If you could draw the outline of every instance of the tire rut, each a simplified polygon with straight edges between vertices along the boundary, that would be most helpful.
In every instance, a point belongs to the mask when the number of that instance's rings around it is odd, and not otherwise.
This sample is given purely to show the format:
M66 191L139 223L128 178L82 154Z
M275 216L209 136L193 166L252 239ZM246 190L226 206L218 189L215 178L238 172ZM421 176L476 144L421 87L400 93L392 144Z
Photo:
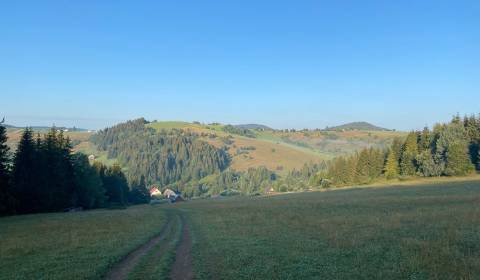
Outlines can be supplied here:
M189 280L194 278L193 271L191 250L192 246L192 242L191 237L189 225L185 220L184 216L182 214L181 218L182 228L182 234L179 246L177 247L176 254L175 262L172 268L170 278L176 280Z
M166 245L162 245L161 242L170 240L179 234L178 244L175 250L175 260L171 267L170 274L170 279L177 280L189 280L194 278L193 273L191 249L192 243L189 224L186 222L183 214L175 213L176 214L169 213L167 216L167 222L162 228L159 234L154 237L144 244L132 251L116 264L113 267L107 274L104 279L109 280L121 280L128 279L130 275L135 269L142 262L142 258L154 250L154 259L160 259L162 255L166 254L169 250ZM179 222L181 227L175 229ZM148 274L150 272L143 271Z
M166 238L166 236L173 224L174 220L171 215L167 215L167 222L162 228L159 234L154 237L144 244L139 247L128 254L111 269L107 274L104 279L109 280L120 280L127 279L129 274L135 267L139 262L144 255Z

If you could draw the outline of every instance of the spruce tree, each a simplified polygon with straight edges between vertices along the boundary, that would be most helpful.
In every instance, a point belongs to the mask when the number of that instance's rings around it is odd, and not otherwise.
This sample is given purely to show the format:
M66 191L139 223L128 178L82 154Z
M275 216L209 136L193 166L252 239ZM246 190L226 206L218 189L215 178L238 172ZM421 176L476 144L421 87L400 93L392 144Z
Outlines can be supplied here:
M150 193L147 188L145 180L145 176L141 176L140 183L135 185L132 189L129 194L129 202L133 204L149 203L150 199Z
M73 160L74 160L75 180L75 185L76 187L74 199L74 206L78 207L82 207L87 209L98 208L104 206L105 198L105 190L103 187L103 183L98 172L96 171L95 167L91 166L86 155L82 154L75 154Z
M14 212L13 198L11 193L10 178L10 161L9 148L7 144L6 145L7 139L6 129L0 122L0 215L10 214Z
M446 156L447 160L445 170L445 174L448 176L462 176L467 174L473 171L474 167L471 162L469 155L468 148L466 141L457 141L457 142L450 144L447 151Z
M431 152L431 150L424 150L416 157L416 161L418 165L418 171L419 175L426 177L428 177L441 176L444 169L445 169L444 165L440 163L440 164L436 162L434 157Z
M443 174L449 176L464 175L472 171L473 165L470 158L468 138L463 123L455 121L447 125L439 126L437 130L438 136L435 145L435 157L439 163L443 164L445 167Z
M31 128L26 128L23 133L14 156L14 166L12 174L12 180L13 194L16 200L16 210L20 213L29 213L41 211L41 199L39 187L39 180L36 165L38 158L38 153L36 149L36 145L33 139Z
M129 189L127 180L124 174L121 169L120 165L115 164L111 167L106 169L104 180L104 186L106 190L106 194L108 198L108 203L113 204L126 205L127 203Z
M387 157L387 161L385 165L384 171L386 179L393 179L398 177L399 175L399 170L398 157L394 150L390 148L390 150Z
M403 147L401 156L400 161L400 171L401 175L406 176L411 176L415 175L416 171L416 164L415 160L418 153L418 145L417 143L418 135L416 132L412 132L408 135Z
M425 127L420 135L419 146L420 151L430 150L431 146L431 140L432 142L430 130L426 127Z

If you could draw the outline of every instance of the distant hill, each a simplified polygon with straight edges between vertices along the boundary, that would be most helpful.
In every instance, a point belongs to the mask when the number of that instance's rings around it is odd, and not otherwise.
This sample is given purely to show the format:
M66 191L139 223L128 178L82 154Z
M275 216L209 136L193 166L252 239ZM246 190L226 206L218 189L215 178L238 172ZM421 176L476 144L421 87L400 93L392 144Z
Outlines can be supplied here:
M81 132L88 131L88 129L73 127L64 127L56 126L57 129L60 130L76 131ZM47 131L51 129L53 127L49 126L28 126L36 132L40 131ZM14 126L14 125L3 124L6 128L15 129L24 129L25 127Z
M390 131L392 130L376 126L367 122L351 122L353 123L349 123L338 126L332 127L328 127L324 130L331 131L354 130L367 131Z
M273 129L267 126L259 124L243 124L239 125L234 125L234 127L242 129L246 129L263 130L273 130Z

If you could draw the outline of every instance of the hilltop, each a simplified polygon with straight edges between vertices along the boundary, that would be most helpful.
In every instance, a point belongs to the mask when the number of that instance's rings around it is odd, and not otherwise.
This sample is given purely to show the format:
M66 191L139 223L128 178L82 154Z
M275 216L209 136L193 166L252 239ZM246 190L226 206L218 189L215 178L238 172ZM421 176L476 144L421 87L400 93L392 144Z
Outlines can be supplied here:
M259 124L241 124L239 125L235 125L233 126L239 128L244 129L261 130L275 130L265 125Z
M324 130L329 131L344 131L350 130L371 131L392 131L389 129L383 128L372 124L367 122L353 122L341 125L332 127L328 127Z

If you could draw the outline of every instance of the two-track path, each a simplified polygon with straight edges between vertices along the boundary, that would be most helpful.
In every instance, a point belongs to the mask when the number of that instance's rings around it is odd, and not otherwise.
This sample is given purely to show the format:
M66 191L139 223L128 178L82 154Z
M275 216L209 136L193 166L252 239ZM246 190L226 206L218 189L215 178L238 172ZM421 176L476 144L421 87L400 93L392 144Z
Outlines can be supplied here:
M166 247L169 241L176 236L180 237L179 245L176 248L175 261L172 267L171 267L170 278L175 280L179 279L184 280L193 279L193 275L191 251L192 244L189 226L184 217L179 211L169 211L167 215L167 221L158 234L142 245L132 251L124 257L115 265L112 268L104 278L108 280L120 280L127 279L130 274L141 261L143 257L147 254L153 253L158 259L162 257L162 255L168 252ZM177 219L180 223L180 227L174 225ZM173 235L168 233L176 229L176 231ZM179 228L182 232L178 232ZM155 249L155 253L151 251Z

